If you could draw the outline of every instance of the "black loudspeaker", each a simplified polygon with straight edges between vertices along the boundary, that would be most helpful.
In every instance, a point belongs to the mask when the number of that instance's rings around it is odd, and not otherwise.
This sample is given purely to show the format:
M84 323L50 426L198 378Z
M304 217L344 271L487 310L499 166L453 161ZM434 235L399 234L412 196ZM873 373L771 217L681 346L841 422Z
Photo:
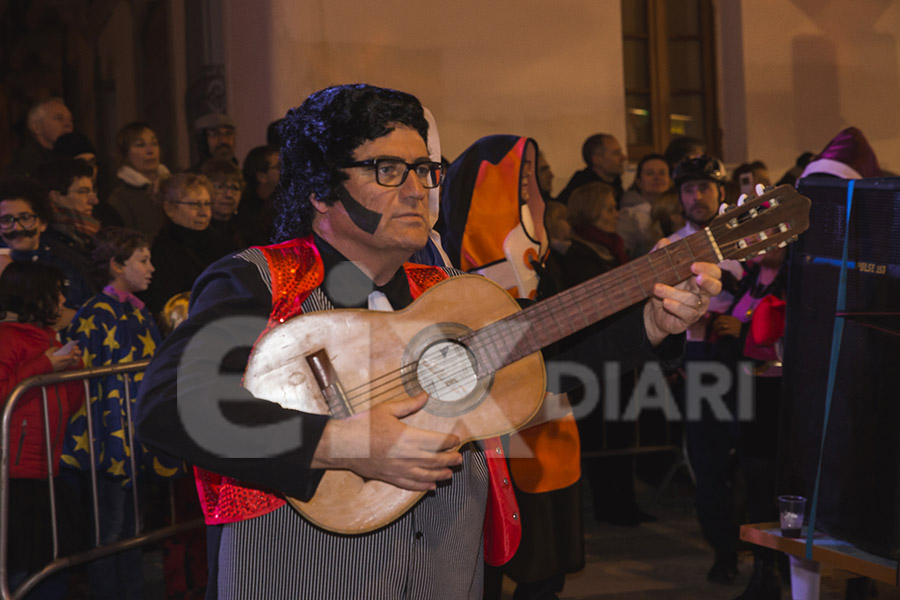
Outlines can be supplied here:
M812 200L809 230L790 248L782 407L779 442L779 493L803 495L812 500L821 445L840 267L845 238L849 235L845 322L822 462L816 528L880 556L896 559L900 553L900 316L900 187L900 178L856 180L849 227L846 222L848 181L822 177L802 179L798 190Z

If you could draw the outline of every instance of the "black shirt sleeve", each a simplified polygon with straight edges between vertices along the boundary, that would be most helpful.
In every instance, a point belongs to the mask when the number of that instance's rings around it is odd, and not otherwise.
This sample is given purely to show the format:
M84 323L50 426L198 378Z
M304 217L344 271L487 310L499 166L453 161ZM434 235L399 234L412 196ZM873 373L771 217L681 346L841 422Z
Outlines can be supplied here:
M144 376L136 412L136 428L142 442L204 469L279 491L302 500L311 499L323 471L309 468L328 416L302 413L253 396L240 385L250 349L264 329L271 311L271 294L257 266L237 257L227 257L215 263L200 276L193 288L189 318L173 331L158 350Z

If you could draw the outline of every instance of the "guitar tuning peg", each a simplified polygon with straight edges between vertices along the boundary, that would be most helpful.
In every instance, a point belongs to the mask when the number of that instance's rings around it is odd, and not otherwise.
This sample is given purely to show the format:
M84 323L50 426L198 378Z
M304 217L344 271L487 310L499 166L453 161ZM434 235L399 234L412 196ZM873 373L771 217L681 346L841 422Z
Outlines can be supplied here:
M784 240L778 244L778 248L785 248L790 242L790 240Z
M737 205L738 207L743 206L743 205L748 198L747 194L741 194L738 199L737 201Z

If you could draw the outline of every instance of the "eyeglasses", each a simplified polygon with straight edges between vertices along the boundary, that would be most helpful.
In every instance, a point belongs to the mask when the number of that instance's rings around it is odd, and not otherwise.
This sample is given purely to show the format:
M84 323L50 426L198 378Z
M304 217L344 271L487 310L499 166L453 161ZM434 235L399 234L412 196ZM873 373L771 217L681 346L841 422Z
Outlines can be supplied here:
M175 204L185 205L194 211L200 211L201 208L206 209L211 209L213 203L209 202L189 201L171 201Z
M28 228L34 225L38 215L31 213L27 213L18 216L6 215L0 217L0 228L7 230L12 230L17 222L24 228Z
M210 128L206 129L206 137L235 137L235 129L230 127L221 127L217 128Z
M229 184L225 183L214 183L213 186L217 191L226 191L241 192L243 188L242 184L234 183Z
M424 161L413 163L407 163L399 159L391 158L377 158L361 161L357 161L346 164L344 168L362 167L374 169L377 184L387 187L399 187L404 183L410 170L414 170L417 177L424 188L432 189L439 186L442 179L443 167L441 163L429 161Z

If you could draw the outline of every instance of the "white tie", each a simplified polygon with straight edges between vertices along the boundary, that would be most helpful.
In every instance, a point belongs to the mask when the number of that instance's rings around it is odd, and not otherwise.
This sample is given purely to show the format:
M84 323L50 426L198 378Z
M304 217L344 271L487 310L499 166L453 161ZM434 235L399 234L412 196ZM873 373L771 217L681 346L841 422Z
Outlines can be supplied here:
M387 312L393 312L393 309L385 294L381 291L375 290L368 295L368 309L373 310Z

